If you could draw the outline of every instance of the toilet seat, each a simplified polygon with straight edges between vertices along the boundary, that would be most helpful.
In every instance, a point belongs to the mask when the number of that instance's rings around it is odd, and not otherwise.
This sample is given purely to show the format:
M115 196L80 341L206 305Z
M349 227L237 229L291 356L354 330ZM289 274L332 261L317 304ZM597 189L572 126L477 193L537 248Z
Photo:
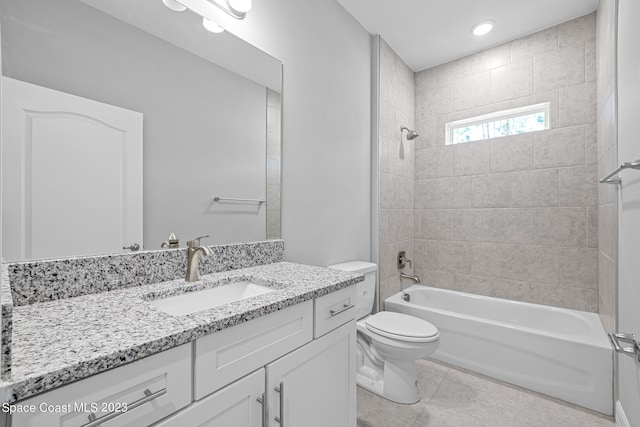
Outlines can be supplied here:
M429 342L437 340L439 336L438 329L430 323L422 319L412 316L395 312L382 311L366 318L365 323L368 330L373 333L388 338L408 342Z

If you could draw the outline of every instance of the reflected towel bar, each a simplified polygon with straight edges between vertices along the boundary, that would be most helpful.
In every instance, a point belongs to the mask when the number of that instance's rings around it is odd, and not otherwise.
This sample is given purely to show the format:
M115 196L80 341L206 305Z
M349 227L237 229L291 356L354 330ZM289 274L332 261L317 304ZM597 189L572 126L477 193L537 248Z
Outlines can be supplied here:
M625 169L631 169L640 170L640 159L633 162L623 162L620 166L605 177L599 180L600 183L614 184L618 185L622 184L622 180L619 175L614 178L618 173Z
M212 199L216 202L222 201L243 202L256 203L263 204L261 203L266 203L266 200L254 199L233 198L228 198L216 196Z

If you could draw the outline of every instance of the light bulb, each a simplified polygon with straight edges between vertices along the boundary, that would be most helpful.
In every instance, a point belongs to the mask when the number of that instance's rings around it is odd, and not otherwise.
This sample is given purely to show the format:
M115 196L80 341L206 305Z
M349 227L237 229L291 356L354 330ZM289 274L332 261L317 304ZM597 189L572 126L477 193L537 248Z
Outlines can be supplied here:
M234 11L242 13L246 13L252 9L252 0L228 0L229 5Z
M481 36L486 34L490 32L493 28L495 23L494 21L483 21L473 26L472 29L473 34L477 36Z
M202 24L207 31L214 33L221 33L225 30L223 28L213 21L209 19L205 18L203 18Z
M174 11L181 12L186 10L186 7L180 3L175 0L162 0L165 6Z

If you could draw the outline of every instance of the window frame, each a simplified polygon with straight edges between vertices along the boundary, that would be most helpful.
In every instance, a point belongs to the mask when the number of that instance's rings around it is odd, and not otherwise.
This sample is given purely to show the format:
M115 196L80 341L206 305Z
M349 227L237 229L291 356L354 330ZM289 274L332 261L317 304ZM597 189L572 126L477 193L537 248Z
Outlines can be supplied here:
M445 123L445 145L454 145L482 141L509 136L519 135L527 133L550 129L550 101L536 104L502 110L482 115ZM545 120L544 129L495 137L455 143L453 136L454 131L460 128L474 126L490 122L494 122L500 120L506 120L523 116L531 115L537 113L544 113Z

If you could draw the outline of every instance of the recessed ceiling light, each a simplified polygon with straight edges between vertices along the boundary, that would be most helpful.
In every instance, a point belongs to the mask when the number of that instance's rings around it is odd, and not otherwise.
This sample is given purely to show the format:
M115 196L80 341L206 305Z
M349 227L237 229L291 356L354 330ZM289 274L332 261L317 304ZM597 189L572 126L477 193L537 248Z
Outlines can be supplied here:
M493 28L495 24L495 22L491 20L486 20L488 21L483 21L476 24L471 28L472 33L477 36L481 36L486 34L490 32Z

